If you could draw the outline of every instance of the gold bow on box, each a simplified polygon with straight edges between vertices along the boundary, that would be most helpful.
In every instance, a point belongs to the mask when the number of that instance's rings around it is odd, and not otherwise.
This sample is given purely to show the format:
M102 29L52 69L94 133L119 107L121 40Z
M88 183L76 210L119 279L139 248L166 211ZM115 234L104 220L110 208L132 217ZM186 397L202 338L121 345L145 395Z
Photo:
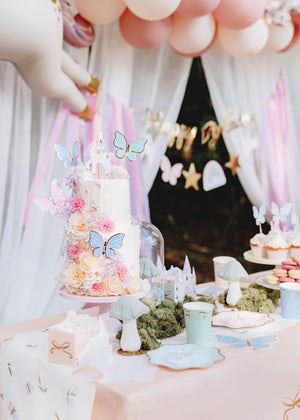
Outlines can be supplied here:
M66 353L69 359L72 359L72 354L66 351L70 346L70 342L65 342L61 344L54 340L52 340L52 343L51 343L53 347L50 349L50 353L53 354L55 350L61 350L65 353Z

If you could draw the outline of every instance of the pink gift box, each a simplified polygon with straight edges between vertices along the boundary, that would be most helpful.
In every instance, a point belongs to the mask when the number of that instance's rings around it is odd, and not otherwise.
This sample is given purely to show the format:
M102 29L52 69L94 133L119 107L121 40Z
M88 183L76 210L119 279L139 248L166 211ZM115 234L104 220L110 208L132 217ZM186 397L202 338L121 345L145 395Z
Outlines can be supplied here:
M87 356L92 348L94 339L100 333L100 328L96 330L87 330L75 332L73 333L59 330L53 326L48 329L48 361L53 363L62 364L69 366L76 366Z

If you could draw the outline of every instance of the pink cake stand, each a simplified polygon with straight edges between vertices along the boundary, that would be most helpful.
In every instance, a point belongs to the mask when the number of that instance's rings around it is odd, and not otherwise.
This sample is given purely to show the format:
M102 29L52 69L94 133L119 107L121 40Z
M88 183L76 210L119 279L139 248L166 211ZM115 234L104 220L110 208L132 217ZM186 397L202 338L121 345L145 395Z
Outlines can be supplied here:
M86 303L84 307L85 308L97 306L99 307L99 313L105 313L109 311L114 303L118 300L120 296L97 297L86 296L74 295L67 293L64 285L60 290L60 295L64 298L80 302ZM149 291L143 290L142 291L132 295L139 299L147 295L145 294Z

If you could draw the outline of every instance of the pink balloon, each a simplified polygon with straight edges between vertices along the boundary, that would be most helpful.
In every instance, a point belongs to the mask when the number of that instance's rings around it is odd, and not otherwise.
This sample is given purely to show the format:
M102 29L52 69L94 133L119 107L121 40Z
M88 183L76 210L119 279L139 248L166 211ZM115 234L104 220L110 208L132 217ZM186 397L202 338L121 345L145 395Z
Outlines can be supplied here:
M266 44L268 39L269 34L269 30L267 25L263 19L259 19L253 24L249 27L239 30L235 30L227 28L221 25L218 25L218 40L224 49L231 55L244 57L256 54L262 50Z
M120 30L125 40L131 45L136 48L143 49L152 49L158 47L168 39L171 29L172 25L172 21L170 17L162 20L156 21L150 21L142 19L133 14L129 9L126 9L120 18L119 21Z
M263 16L266 5L265 0L221 0L221 2L213 13L214 16L218 23L222 25L231 29L242 29L247 27L251 25L256 21Z
M181 0L180 4L177 10L179 13L187 17L198 17L203 16L210 13L214 11L219 4L221 0Z
M77 9L79 14L89 21L95 24L105 24L110 23L114 21L119 18L124 11L126 7L124 0L74 0Z
M269 35L268 40L264 48L264 50L272 52L278 52L285 49L289 45L293 38L294 34L294 26L292 22L287 22L282 26L273 24L269 25Z
M210 46L214 39L216 31L216 24L211 14L209 14L202 17L194 18L188 18L176 12L172 17L172 29L168 41L173 50L179 54L186 56L198 56L206 50Z
M160 20L165 18L171 15L178 7L180 3L180 0L125 0L127 7L137 16L143 19L148 20Z

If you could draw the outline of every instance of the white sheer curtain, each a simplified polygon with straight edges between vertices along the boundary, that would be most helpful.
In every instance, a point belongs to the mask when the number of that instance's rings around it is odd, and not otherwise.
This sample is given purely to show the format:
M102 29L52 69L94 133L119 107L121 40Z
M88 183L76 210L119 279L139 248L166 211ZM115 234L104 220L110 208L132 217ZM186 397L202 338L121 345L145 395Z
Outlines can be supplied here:
M299 151L295 128L297 124L297 116L294 112L295 103L299 103L296 109L299 109L300 101L298 91L299 84L296 80L299 73L299 65L297 57L299 53L299 46L288 53L280 54L264 53L248 58L241 58L233 57L225 52L210 50L201 57L209 90L218 121L221 123L226 112L229 108L236 112L241 108L244 113L254 113L257 124L256 134L260 143L258 147L251 151L251 141L253 145L253 125L248 125L223 134L224 141L229 152L234 155L238 155L241 167L236 170L242 185L252 204L258 206L264 202L268 203L270 182L269 175L267 171L267 161L270 157L267 150L263 147L266 140L266 122L263 108L278 83L279 75L282 74L287 86L288 111L290 136L292 148L289 152L291 160L287 168L286 177L294 180L291 167L295 164ZM292 186L288 195L296 212L300 210L300 200L293 192ZM293 78L292 83L289 83L291 74ZM299 180L299 165L297 165L298 178Z
M73 302L64 300L58 296L58 286L55 281L60 265L60 249L63 237L63 224L59 219L41 211L36 205L32 206L25 230L22 225L27 195L36 170L42 160L48 139L60 105L57 101L34 96L10 63L0 62L0 87L1 121L0 128L1 150L0 183L0 324L38 317L46 314L64 311L71 307L79 307ZM180 108L192 60L177 56L166 44L154 51L138 51L127 45L120 35L117 24L98 26L96 40L92 47L90 61L87 50L77 50L69 46L68 50L75 59L101 79L103 91L108 92L122 102L134 108L140 113L141 123L137 130L139 136L143 131L143 114L146 107L150 106L155 112L160 109L165 110L167 120L175 122ZM151 148L145 159L144 174L149 192L158 168L160 160L167 146L167 138L159 135L153 141ZM64 180L65 168L53 153L37 194L47 196L52 179ZM70 148L73 142L71 118L69 114L57 142ZM83 129L87 128L86 123L82 123Z

